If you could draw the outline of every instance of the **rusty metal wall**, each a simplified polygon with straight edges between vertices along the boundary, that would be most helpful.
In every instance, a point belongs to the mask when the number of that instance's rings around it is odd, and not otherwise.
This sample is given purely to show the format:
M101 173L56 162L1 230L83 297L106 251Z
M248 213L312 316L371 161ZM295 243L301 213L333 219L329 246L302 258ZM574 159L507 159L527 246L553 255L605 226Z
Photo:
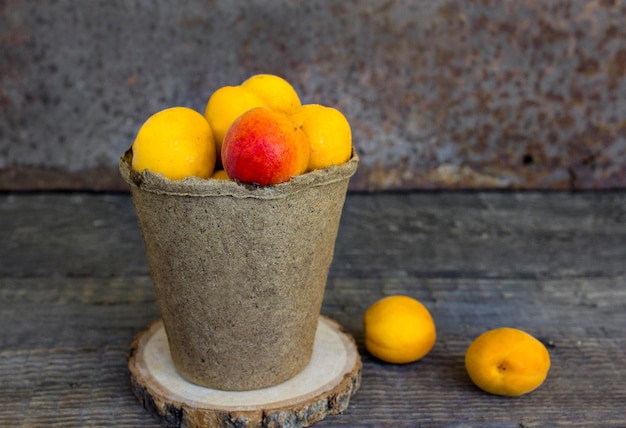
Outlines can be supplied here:
M318 102L338 107L349 117L362 164L350 187L355 190L424 189L595 189L626 188L626 3L620 0L428 0L339 0L171 1L163 0L0 0L0 190L55 189L124 189L116 168L118 156L130 145L139 126L153 112L174 105L185 105L202 111L210 94L221 85L237 84L254 72L278 73L292 82L305 102Z

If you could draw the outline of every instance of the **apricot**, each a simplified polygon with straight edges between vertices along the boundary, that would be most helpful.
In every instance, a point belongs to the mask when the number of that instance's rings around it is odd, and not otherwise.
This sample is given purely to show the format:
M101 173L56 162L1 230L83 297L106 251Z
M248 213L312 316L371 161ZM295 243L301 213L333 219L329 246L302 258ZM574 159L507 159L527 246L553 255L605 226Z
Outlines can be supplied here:
M301 105L301 103L297 93L291 84L284 79L278 76L270 74L258 74L249 78L241 84L241 86L260 97L266 104L270 108L286 113Z
M221 157L223 166L229 177L247 183L252 183L264 186L286 182L294 176L304 173L308 164L308 158L310 154L309 142L303 131L292 122L286 114L266 107L258 107L245 112L235 120L226 133L221 149Z
M267 106L264 100L254 93L241 86L225 86L218 89L212 94L207 103L204 115L212 129L214 135L217 152L217 157L216 161L217 165L221 165L221 147L225 134L235 119L248 110L261 106Z
M539 340L522 330L504 327L490 330L482 334L472 342L466 351L465 360L465 365L470 378L478 387L491 394L510 396L517 396L529 393L539 387L546 379L550 366L550 356L546 348Z
M188 176L207 178L213 173L216 161L216 150L213 133L206 119L199 113L187 107L172 107L160 111L152 115L141 127L132 145L132 168L139 173L146 169L160 174L172 180L181 180Z
M385 362L396 364L402 364L414 362L422 358L430 352L436 342L436 327L433 319L427 308L420 302L412 297L401 295L393 295L378 300L367 309L364 315L363 321L366 349L374 356Z
M330 166L343 164L350 159L352 152L352 136L350 124L345 116L337 109L317 104L306 104L293 109L288 115L293 122L303 130L310 144L310 154L307 171L326 168Z

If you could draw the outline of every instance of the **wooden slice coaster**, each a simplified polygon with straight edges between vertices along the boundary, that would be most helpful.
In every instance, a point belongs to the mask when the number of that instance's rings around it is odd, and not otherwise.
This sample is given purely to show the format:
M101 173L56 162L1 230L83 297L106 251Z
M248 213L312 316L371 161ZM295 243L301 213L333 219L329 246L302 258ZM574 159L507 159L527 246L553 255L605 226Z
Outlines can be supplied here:
M293 378L276 386L250 391L225 391L206 388L191 383L180 376L175 369L170 354L167 338L162 321L156 321L145 331L138 334L131 346L129 365L133 390L143 406L170 426L199 427L227 426L250 427L295 427L308 426L323 419L328 415L340 413L347 409L350 398L360 386L361 360L353 338L334 320L321 316L319 320L311 362L305 369Z

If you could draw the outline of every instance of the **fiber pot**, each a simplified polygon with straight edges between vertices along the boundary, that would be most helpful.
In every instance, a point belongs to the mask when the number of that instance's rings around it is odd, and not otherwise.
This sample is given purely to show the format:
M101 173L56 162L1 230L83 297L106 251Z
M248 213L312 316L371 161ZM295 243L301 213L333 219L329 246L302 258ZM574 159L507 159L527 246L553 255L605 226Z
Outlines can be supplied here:
M358 160L356 152L347 163L297 176L282 184L262 187L238 183L232 180L206 180L190 177L176 182L145 170L139 174L131 169L132 152L130 148L120 160L120 172L130 188L174 364L181 376L198 385L220 390L250 390L276 385L298 374L310 361L326 283L349 179L356 171Z

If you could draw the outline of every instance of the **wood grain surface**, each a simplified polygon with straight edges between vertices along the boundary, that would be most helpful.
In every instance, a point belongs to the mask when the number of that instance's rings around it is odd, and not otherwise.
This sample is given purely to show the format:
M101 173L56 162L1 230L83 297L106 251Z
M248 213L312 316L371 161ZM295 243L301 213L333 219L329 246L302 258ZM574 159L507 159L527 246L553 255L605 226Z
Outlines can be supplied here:
M129 359L129 369L133 391L145 408L165 423L188 428L203 428L207 426L235 426L239 428L249 428L282 427L289 428L309 426L331 415L342 413L348 408L350 399L360 386L361 360L353 338L337 323L327 317L320 316L312 358L306 368L286 381L265 388L243 391L233 391L204 388L184 380L176 370L172 361L163 322L158 320L145 331L135 336Z
M481 192L348 194L321 313L338 321L355 338L363 360L362 384L345 413L322 420L315 426L491 426L504 427L539 426L624 427L626 408L626 192L583 193L523 193ZM127 366L128 351L134 335L160 317L130 197L126 194L37 193L0 195L0 427L118 427L159 426L159 422L144 410L131 391ZM553 364L545 384L531 394L517 398L492 397L473 386L463 367L464 352L472 339L487 329L504 325L525 329L548 346ZM362 315L367 307L380 297L403 293L420 299L431 311L438 329L438 339L431 353L419 362L407 365L389 365L372 358L363 347Z

